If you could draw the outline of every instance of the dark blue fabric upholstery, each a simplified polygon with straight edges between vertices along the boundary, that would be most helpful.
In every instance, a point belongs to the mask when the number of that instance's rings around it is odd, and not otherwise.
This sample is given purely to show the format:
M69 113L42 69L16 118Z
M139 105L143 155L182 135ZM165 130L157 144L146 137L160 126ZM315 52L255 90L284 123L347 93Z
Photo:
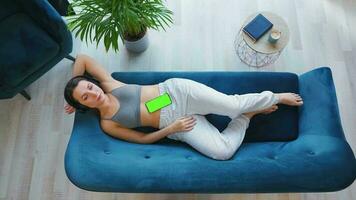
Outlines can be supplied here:
M39 69L58 53L59 49L59 45L45 32L40 28L29 18L25 15L20 13L19 14L15 14L7 18L7 20L1 22L0 27L2 30L0 33L0 38L7 38L1 44L0 54L4 58L1 62L1 75L0 75L2 82L14 87L19 84L27 77ZM21 26L13 26L13 24L21 24ZM42 47L37 49L34 52L34 47ZM9 29L6 27L12 27Z
M1 21L7 17L10 16L15 13L18 13L20 9L19 8L17 4L12 1L6 0L2 0L1 2L0 15L0 19Z
M13 97L49 70L72 51L72 40L71 35L61 17L46 0L14 0L5 0L1 2L0 13L0 99Z
M297 139L291 141L275 142L244 142L237 152L230 160L222 161L213 160L201 154L186 144L167 139L162 140L153 144L136 144L113 138L103 133L100 127L98 118L93 112L85 113L76 113L71 137L65 155L65 169L68 177L74 184L83 189L92 191L150 193L154 192L167 193L229 193L324 192L341 190L352 184L356 176L356 160L351 148L345 139L340 120L334 86L330 69L323 67L301 75L298 77L299 86L292 81L288 87L299 87L299 92L304 100L304 106L299 109L299 131ZM232 78L236 76L236 88L244 88L243 84L249 84L250 88L246 88L238 92L245 93L263 90L259 84L254 84L261 81L261 73L249 72L247 73L231 73ZM216 72L203 72L209 74L200 80L219 90L224 90L230 82L209 82L210 78L215 76ZM282 83L289 81L280 78L277 74L269 73L271 83L278 80ZM153 80L163 79L173 74L165 72L159 72ZM287 74L285 79L294 79L295 75ZM186 74L177 73L177 75L190 75L194 72L186 72ZM134 83L139 77L131 77ZM144 81L150 82L152 78L148 77ZM282 115L278 117L291 117Z

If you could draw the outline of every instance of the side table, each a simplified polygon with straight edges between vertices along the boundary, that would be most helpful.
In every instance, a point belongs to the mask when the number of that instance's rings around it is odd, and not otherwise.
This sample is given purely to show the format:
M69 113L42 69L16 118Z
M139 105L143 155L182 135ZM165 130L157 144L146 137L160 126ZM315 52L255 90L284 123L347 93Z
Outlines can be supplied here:
M272 22L273 27L256 42L253 41L248 35L243 32L242 28L248 23L255 17L260 13L256 13L248 17L241 28L236 36L234 44L235 50L241 61L248 65L252 67L262 67L274 63L278 58L284 48L287 44L289 40L289 29L287 24L282 18L277 15L270 12L261 12L268 20ZM279 40L274 44L268 43L268 38L272 29L276 29L281 32L281 36Z

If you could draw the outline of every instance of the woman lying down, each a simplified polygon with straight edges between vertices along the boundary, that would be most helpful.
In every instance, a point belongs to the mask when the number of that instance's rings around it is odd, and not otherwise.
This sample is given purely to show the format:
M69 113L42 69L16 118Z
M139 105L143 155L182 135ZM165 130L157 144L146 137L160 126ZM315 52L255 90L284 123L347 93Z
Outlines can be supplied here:
M273 93L269 91L239 95L228 95L217 91L203 84L192 80L180 78L171 78L163 82L153 85L145 85L129 84L113 79L110 75L98 62L86 55L78 55L74 64L73 77L66 85L64 93L65 99L68 103L65 107L66 113L70 114L77 110L96 109L100 115L100 123L103 131L114 137L131 142L144 144L153 143L165 137L175 140L185 142L204 155L217 160L226 160L231 158L242 143L251 118L258 114L270 114L278 109L277 103L292 106L300 106L304 103L298 94L290 93ZM224 131L220 132L204 117L208 114L226 115L232 119ZM149 110L145 103L153 99L160 99L164 93L169 97L170 105L153 112ZM150 126L160 130L148 134L131 129L139 126ZM96 79L83 76L85 71Z

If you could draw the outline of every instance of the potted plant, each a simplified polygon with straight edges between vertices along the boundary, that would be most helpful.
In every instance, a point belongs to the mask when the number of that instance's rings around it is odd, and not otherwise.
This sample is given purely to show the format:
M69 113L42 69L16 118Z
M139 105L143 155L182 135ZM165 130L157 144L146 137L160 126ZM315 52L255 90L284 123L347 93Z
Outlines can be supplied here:
M156 30L162 29L165 30L165 24L169 27L169 23L172 23L172 11L169 10L163 5L162 0L72 0L71 5L77 14L66 17L68 24L68 28L72 31L76 31L75 37L79 35L81 40L85 39L86 43L95 41L97 48L100 41L103 39L106 52L112 47L116 53L119 49L118 44L118 39L120 38L128 50L135 52L143 52L148 46L147 29L152 28Z

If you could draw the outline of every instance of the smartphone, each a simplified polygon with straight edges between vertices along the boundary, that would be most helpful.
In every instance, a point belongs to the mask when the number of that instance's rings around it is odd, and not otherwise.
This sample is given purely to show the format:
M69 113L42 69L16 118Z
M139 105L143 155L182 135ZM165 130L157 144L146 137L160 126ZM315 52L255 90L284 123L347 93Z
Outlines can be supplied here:
M165 93L157 97L146 102L145 103L147 109L149 113L152 113L165 107L171 104L172 104L171 98L167 92L165 92Z

